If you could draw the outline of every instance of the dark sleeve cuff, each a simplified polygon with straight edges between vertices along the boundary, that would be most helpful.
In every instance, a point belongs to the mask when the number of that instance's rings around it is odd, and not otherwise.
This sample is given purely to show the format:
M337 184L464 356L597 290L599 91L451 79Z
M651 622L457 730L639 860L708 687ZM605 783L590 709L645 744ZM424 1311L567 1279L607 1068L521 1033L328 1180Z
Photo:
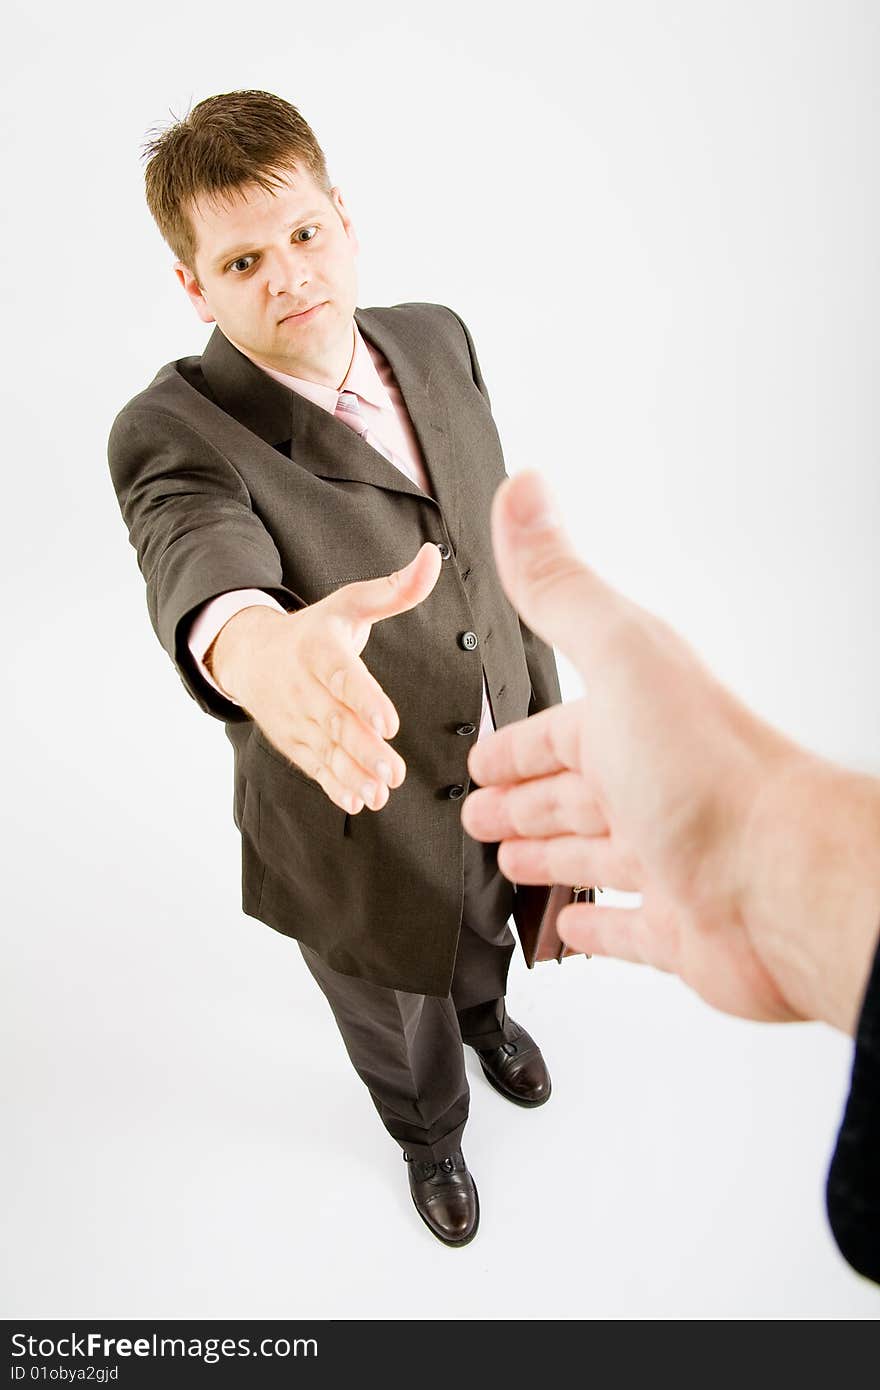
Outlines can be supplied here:
M878 946L864 996L857 1030L850 1090L826 1184L826 1205L833 1236L843 1256L857 1272L880 1284L880 950Z

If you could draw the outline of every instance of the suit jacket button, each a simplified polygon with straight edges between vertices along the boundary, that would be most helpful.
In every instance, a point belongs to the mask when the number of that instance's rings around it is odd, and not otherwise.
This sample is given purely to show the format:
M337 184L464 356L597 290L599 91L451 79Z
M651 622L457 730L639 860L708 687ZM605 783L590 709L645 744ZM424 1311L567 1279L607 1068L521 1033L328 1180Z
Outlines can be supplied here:
M465 793L465 787L457 784L452 786L448 790L448 797L451 799L461 799Z
M437 544L442 560L446 560L450 557L451 553L450 547L444 542L442 542Z
M457 726L455 731L457 735L464 736L468 736L473 735L476 731L476 726L472 723L464 723Z
M477 634L471 631L466 631L460 637L459 641L463 649L468 650L474 650L478 645L478 639Z

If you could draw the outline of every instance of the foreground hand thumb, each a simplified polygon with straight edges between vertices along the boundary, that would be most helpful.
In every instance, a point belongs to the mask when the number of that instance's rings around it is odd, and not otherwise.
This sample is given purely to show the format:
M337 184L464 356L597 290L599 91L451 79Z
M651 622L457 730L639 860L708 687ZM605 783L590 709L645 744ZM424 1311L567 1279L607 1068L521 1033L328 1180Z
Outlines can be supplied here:
M592 634L598 622L607 620L618 596L578 557L561 526L550 494L538 472L526 471L504 481L494 496L492 510L492 538L498 572L504 591L528 627L549 644L559 647L578 667L586 657Z

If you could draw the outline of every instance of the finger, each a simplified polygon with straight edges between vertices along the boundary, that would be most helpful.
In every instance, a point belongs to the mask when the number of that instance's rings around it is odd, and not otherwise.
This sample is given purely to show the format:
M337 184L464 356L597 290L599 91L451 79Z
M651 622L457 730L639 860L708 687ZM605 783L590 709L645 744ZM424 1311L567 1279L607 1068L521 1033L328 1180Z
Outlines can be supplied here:
M498 784L516 783L577 767L579 759L578 744L582 714L582 700L568 704L555 705L528 718L506 726L479 740L470 748L467 765L470 775L482 787Z
M352 757L342 745L333 741L320 726L310 719L306 723L306 740L297 747L310 749L311 763L309 774L319 781L322 771L326 771L350 793L361 800L372 810L378 810L387 803L389 792L388 784L374 773L371 773Z
M327 766L346 787L360 795L371 809L378 810L378 805L385 805L386 795L377 802L378 787L399 787L406 775L406 764L397 752L340 703L328 701L326 706L308 715L303 743L310 746L320 765ZM367 790L367 783L378 785Z
M341 653L338 648L319 653L312 673L330 695L383 737L392 738L399 729L399 720L395 707L378 682L360 658Z
M398 752L346 706L334 698L320 682L316 680L309 688L310 699L307 717L314 730L311 740L307 739L318 751L327 743L341 746L362 769L362 778L377 778L391 788L400 787L406 776L406 764Z
M583 676L588 676L593 651L600 636L631 603L597 576L577 555L559 521L551 495L538 472L526 471L504 481L496 492L492 507L492 539L497 568L504 591L528 626L545 641L560 648L575 663Z
M566 834L588 837L605 835L608 826L586 781L581 775L567 771L509 786L478 788L468 796L461 810L464 829L475 838L489 842L511 839L544 839Z
M379 621L411 609L423 601L434 588L442 566L442 561L437 544L425 542L412 561L402 569L377 579L361 581L343 586L323 602L355 623Z
M352 814L357 814L364 808L364 801L348 787L342 783L328 767L322 763L309 745L296 742L284 755L302 771L318 783L333 803Z
M665 953L663 937L652 934L648 911L644 908L633 909L602 907L590 904L578 904L563 908L557 919L557 931L561 940L574 949L591 955L611 957L634 963L647 964L664 971L671 970L672 964Z
M504 840L499 846L497 859L500 871L514 883L537 884L599 885L624 891L641 891L639 868L633 856L607 836L589 838L567 835L544 840Z
M407 765L399 754L372 731L368 730L356 716L349 714L341 719L334 716L331 720L331 738L362 771L365 778L378 781L390 789L395 789L404 783Z

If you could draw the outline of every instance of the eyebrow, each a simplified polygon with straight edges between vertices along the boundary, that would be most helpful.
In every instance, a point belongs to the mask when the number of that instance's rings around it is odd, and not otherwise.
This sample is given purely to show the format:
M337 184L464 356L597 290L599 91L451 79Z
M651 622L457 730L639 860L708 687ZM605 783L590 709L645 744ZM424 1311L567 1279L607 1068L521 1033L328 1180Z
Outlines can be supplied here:
M264 248L250 246L243 243L238 246L227 250L219 254L212 262L213 268L221 268L228 262L244 255L260 251ZM285 230L289 231L296 227L307 223L322 216L322 212L318 210L308 210L286 226Z

